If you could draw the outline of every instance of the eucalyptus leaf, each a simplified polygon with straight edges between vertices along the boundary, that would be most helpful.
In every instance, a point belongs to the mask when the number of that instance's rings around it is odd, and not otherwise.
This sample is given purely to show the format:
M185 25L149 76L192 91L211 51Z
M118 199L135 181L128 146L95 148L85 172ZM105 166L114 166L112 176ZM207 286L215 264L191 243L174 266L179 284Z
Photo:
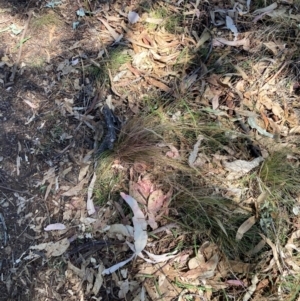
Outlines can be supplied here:
M213 114L217 116L227 116L226 112L224 112L220 110L214 110L210 108L206 107L207 108L203 108L202 111L204 111L208 113Z
M83 8L80 8L80 9L76 11L76 14L80 17L84 17L85 16L85 12Z
M63 3L60 1L52 1L48 2L45 6L45 7L50 8L55 8L53 7L58 6Z
M77 28L80 22L76 21L78 22L73 22L72 27L74 30Z
M13 24L9 27L11 31L14 35L17 35L21 33L23 29L19 29L15 24Z
M137 23L140 18L140 17L136 12L132 11L131 10L128 14L128 21L132 24Z
M259 126L256 122L255 118L253 117L249 117L248 119L248 123L250 126L250 127L255 129L262 135L270 138L274 138L274 135L268 132L264 129Z

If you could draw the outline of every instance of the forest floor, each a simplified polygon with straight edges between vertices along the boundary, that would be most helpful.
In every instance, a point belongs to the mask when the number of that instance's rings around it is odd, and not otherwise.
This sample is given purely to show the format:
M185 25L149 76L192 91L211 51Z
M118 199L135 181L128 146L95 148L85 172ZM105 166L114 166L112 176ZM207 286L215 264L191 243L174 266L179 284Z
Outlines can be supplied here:
M300 300L300 157L299 144L300 124L300 4L296 0L262 1L255 3L248 1L137 0L125 1L65 0L57 1L35 0L0 0L0 169L0 300L131 300L196 300Z

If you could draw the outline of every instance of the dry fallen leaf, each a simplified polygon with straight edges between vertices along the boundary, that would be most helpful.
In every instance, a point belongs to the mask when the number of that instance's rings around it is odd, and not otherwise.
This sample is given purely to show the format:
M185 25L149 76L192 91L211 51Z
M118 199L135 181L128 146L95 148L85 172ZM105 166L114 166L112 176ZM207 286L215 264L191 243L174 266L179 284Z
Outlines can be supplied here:
M98 18L99 22L100 20L106 28L113 38L114 38L115 42L119 42L123 37L122 33L120 36L104 19Z
M247 51L248 50L250 49L250 43L249 39L245 38L241 40L231 41L227 40L223 38L214 38L213 41L212 40L214 46L224 46L222 45L234 46L238 47L239 46L243 46L243 49Z
M199 149L201 143L204 138L204 136L200 135L199 134L198 139L193 148L193 150L190 154L188 160L189 165L192 167L194 164L196 160L198 155Z
M165 199L165 196L162 190L160 189L153 191L150 195L148 199L148 203L147 205L148 211L154 214L159 211L162 207L163 203Z
M275 244L268 238L265 235L261 234L260 235L265 241L272 249L273 254L273 258L280 272L282 272L282 268L279 260L279 255Z
M109 234L117 234L121 235L125 237L134 237L134 232L133 227L129 225L117 224L112 224L114 225L110 225L108 231Z
M102 286L103 282L103 278L102 273L104 270L104 266L102 262L99 265L97 275L96 273L95 281L92 291L94 295L97 295L99 291Z
M256 289L256 286L259 281L259 280L256 274L252 277L252 279L251 283L252 282L251 286L247 289L247 291L244 296L243 299L243 301L248 301L254 293Z
M86 184L88 181L87 177L85 178L75 186L70 189L62 194L62 196L75 196L80 192L82 191L84 184Z
M148 192L143 190L143 188L140 184L133 181L130 181L129 184L129 193L139 204L146 205L146 199L148 198L149 194Z
M198 39L197 44L195 48L197 49L199 48L207 41L211 38L211 35L209 31L205 28L201 35L199 41Z
M130 196L125 194L126 193L121 193L122 198L123 198L130 207L134 214L133 218L132 218L134 229L134 240L135 254L137 255L142 252L145 247L147 243L148 238L147 229L147 223L145 219L145 217L143 213L139 207L137 201Z
M248 120L248 124L252 127L250 128L255 128L260 134L270 138L274 138L274 135L268 132L264 129L262 128L258 125L255 117L249 116L247 122Z
M266 244L267 243L263 240L261 240L255 247L246 253L247 256L252 256L256 254L262 250L262 249Z
M128 21L132 24L137 23L140 18L140 17L136 12L132 11L131 10L128 14Z
M147 210L148 208L148 223L152 229L156 229L158 227L156 221L156 215L158 211L160 211L166 198L166 197L161 189L159 189L154 191L150 194L150 195L148 199Z
M256 15L263 13L270 12L277 8L277 6L278 6L276 2L275 2L270 5L266 7L259 9L257 9L251 14Z
M156 87L165 92L168 93L171 91L171 88L170 88L165 84L157 80L150 77L147 77L145 78L148 83L153 86Z
M243 236L256 222L256 218L257 217L253 216L249 218L238 228L238 230L236 236L236 240L241 240Z
M136 257L136 254L133 254L131 257L114 265L113 266L102 271L102 275L108 275L113 273L119 269L120 268L126 265L126 264L132 260Z
M66 228L67 227L63 224L59 223L54 223L56 224L50 224L46 227L43 229L46 231L61 230L65 230Z
M219 257L218 254L214 254L208 261L198 266L198 267L183 274L183 278L184 277L191 279L197 279L195 278L205 279L210 278L214 276L215 270L217 266L219 261Z
M65 238L61 240L54 243L54 242L43 243L38 245L32 246L29 248L32 250L45 250L46 252L46 254L45 254L47 258L60 256L61 255L67 250L70 244L68 238Z
M89 215L93 215L91 214L95 213L95 209L92 197L94 185L97 178L96 174L95 172L88 188L87 199L87 211Z
M279 117L283 117L284 116L284 112L280 105L277 103L273 103L272 108L272 110L273 114Z
M294 251L300 252L300 248L295 245L294 242L295 239L299 239L300 237L300 230L297 230L291 234L289 239L288 240L287 245L286 243L285 248L291 257Z
M226 27L231 30L232 34L233 33L235 37L235 40L238 36L238 32L237 28L234 23L233 19L230 16L226 16Z
M190 270L194 269L204 264L205 262L205 258L201 251L201 249L199 249L196 257L191 258L188 262L188 266Z
M79 182L83 180L87 173L90 165L90 162L86 163L81 165L83 166L81 166L79 174L78 179Z
M253 169L259 166L260 162L264 160L262 157L258 157L252 160L253 161L237 160L232 162L228 162L224 161L223 165L225 169L226 170L230 172L226 178L230 180L239 178L251 171Z

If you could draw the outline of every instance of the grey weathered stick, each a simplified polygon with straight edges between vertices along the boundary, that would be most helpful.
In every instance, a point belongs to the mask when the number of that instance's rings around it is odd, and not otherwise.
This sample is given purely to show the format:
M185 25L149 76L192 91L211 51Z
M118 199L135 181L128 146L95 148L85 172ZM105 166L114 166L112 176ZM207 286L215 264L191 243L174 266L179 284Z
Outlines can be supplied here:
M10 82L14 82L15 77L18 65L19 65L21 57L23 44L23 41L25 37L26 31L27 33L28 26L32 16L33 12L32 10L28 12L28 18L25 25L22 35L20 39L20 46L17 59L13 67L12 73L10 77Z

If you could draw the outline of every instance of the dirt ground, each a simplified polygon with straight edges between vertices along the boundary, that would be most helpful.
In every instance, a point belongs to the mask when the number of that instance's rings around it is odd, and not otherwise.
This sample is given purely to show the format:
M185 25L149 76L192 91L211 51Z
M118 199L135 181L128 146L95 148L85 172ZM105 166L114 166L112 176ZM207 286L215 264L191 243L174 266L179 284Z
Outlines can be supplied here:
M0 253L0 269L1 273L0 290L0 300L39 300L34 297L39 286L42 291L44 280L40 277L59 277L59 270L53 268L51 275L43 275L43 258L24 263L23 258L28 252L29 247L44 240L35 227L41 227L41 219L47 223L58 221L62 218L63 203L54 205L57 209L55 214L50 216L48 212L53 210L53 204L44 200L44 191L37 187L47 170L52 167L56 168L56 173L66 165L74 165L74 171L68 174L64 181L74 183L74 176L78 169L76 165L77 155L93 148L92 135L84 128L75 129L80 122L62 115L57 104L60 99L75 97L75 105L79 107L89 105L93 88L93 78L86 78L86 84L85 89L75 92L73 87L73 83L67 80L61 81L57 66L65 60L69 61L80 53L76 48L69 50L76 42L82 40L90 24L86 24L75 32L71 29L69 21L75 18L78 5L72 1L67 2L60 12L64 14L59 16L45 7L45 1L0 1L0 21L1 25L17 24L24 27L28 19L28 13L33 10L34 16L31 21L26 34L30 36L30 42L24 44L14 80L10 79L20 48L16 47L19 37L3 32L0 37L0 58L8 64L1 64L0 75L2 85L0 99L0 120L1 124L0 147L1 168L0 173L1 208L0 233L1 248ZM85 48L79 51L88 53L90 58L95 55L93 42L86 36ZM49 20L42 23L35 22L44 13L49 14ZM54 296L52 300L60 300L60 297ZM57 283L58 279L52 280Z

